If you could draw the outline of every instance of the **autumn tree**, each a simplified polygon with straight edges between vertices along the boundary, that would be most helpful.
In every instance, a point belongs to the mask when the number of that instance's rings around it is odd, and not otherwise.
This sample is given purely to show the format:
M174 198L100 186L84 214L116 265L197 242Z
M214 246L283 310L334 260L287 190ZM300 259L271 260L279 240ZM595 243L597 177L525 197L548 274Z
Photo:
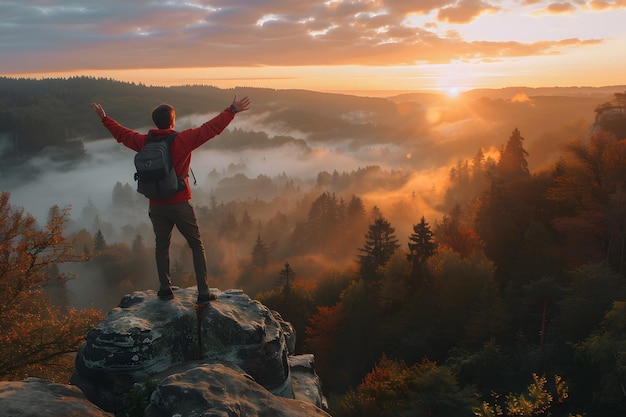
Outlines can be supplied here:
M554 171L554 182L547 193L547 198L561 206L562 210L554 220L555 227L564 237L564 247L570 263L576 266L589 262L606 261L617 270L623 270L626 251L626 235L624 227L626 220L626 141L616 141L613 136L604 132L600 132L591 136L588 141L575 141L566 145L566 156Z
M355 391L349 391L342 399L340 405L340 415L349 417L436 416L457 417L468 416L475 404L474 393L469 389L460 387L457 382L453 373L447 368L443 366L439 366L434 362L426 360L414 365L409 366L402 361L391 360L383 356L371 372L367 374Z
M325 386L335 392L340 392L352 382L350 380L346 381L347 375L343 361L343 357L337 348L341 345L342 337L347 329L345 323L345 305L340 302L330 306L317 307L317 311L311 318L305 332L304 341L305 350L315 354L316 362L316 371L325 382Z
M69 209L51 208L45 228L38 227L34 217L9 203L9 193L3 192L0 196L0 334L0 374L3 379L19 379L29 376L37 376L65 382L73 365L67 362L67 354L76 351L90 328L101 319L100 311L65 309L52 305L41 286L52 279L66 279L62 276L54 277L49 275L48 270L56 264L79 260L72 252L71 243L62 235Z
M462 256L468 256L475 251L483 251L484 244L474 229L463 224L461 207L458 205L448 214L444 215L442 219L435 224L434 234L435 240L438 246L443 246L448 247Z
M494 393L493 403L483 401L481 406L474 409L474 415L478 417L510 416L511 417L531 417L543 415L551 415L549 410L562 403L569 397L569 388L563 379L558 375L554 375L554 386L549 388L546 377L533 374L533 381L528 387L527 394L519 393L521 394L510 393L504 396Z

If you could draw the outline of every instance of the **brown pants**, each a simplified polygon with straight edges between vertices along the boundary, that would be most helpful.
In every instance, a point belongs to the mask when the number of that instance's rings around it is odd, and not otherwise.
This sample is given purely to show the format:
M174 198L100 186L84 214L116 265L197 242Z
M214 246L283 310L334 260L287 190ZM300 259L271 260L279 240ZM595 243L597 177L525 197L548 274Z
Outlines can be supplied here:
M193 261L199 295L205 295L209 293L207 281L207 271L205 251L200 234L194 209L190 202L168 204L152 204L149 208L149 215L152 222L155 235L155 253L160 289L167 289L171 286L169 248L174 224L187 241L192 252Z

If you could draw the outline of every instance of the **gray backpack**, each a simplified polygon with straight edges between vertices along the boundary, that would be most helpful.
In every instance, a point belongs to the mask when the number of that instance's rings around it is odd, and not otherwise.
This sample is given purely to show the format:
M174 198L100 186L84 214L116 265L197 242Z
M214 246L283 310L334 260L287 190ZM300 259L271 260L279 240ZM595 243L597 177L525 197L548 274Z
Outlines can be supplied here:
M137 182L137 191L148 198L158 200L167 199L172 197L179 191L185 188L184 180L177 177L171 159L170 150L170 146L178 132L174 132L167 137L159 139L149 138L143 148L136 153L134 160L136 171L134 178Z

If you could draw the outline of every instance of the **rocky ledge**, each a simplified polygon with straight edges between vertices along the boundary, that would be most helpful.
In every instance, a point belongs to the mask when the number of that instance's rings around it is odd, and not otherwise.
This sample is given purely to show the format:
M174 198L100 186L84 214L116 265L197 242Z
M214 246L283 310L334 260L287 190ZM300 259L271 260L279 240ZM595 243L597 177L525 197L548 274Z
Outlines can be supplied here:
M76 368L69 386L33 379L17 382L0 384L0 408L13 404L27 404L39 407L37 413L22 413L17 406L12 417L36 415L128 415L126 408L140 406L145 417L153 417L178 415L187 417L200 416L329 416L319 377L315 373L313 355L294 355L295 334L291 324L283 320L277 312L271 311L239 290L220 291L212 289L217 299L203 306L196 306L197 289L176 289L174 300L165 301L158 299L155 291L135 292L124 297L119 306L111 311L104 320L89 332L77 355ZM55 400L84 411L55 413ZM149 400L147 407L132 396L134 392Z

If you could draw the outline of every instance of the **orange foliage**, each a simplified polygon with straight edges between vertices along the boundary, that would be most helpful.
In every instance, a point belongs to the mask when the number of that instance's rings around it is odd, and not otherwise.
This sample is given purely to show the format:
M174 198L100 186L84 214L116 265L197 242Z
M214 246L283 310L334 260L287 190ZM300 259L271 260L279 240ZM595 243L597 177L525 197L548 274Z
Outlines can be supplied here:
M42 284L50 279L47 270L57 264L81 259L71 253L71 243L63 237L64 223L69 209L60 210L57 206L51 209L49 219L44 228L37 227L35 218L20 209L9 205L9 193L3 192L0 196L0 377L4 379L23 378L27 376L43 377L54 380L57 373L54 365L67 367L67 354L77 350L88 330L101 319L101 312L93 310L66 310L53 306L41 289Z
M316 366L317 370L322 376L333 368L333 359L336 355L337 339L341 335L345 318L344 305L340 302L330 307L318 307L317 312L311 318L305 332L304 349L314 353L316 358Z
M362 408L369 411L371 415L381 415L406 408L409 404L410 382L413 374L411 370L404 362L391 360L384 355L371 372L366 375L361 385L359 385L357 392L357 396Z
M438 236L438 242L442 245L448 247L463 257L467 257L476 250L483 250L484 245L477 233L472 229L464 229L459 227L455 227L452 233L440 233Z

